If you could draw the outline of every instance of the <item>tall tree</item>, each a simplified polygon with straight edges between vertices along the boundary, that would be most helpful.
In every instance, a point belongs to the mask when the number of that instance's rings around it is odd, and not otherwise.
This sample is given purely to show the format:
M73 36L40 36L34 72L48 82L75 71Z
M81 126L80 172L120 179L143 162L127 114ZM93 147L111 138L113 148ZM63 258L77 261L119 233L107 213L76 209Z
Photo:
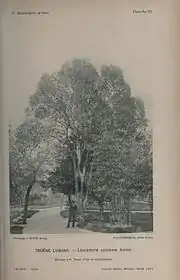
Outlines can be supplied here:
M99 75L93 65L87 61L76 60L71 63L64 64L60 71L51 75L43 75L38 85L36 93L30 98L30 103L29 112L33 112L36 117L43 119L47 117L55 122L59 123L61 130L60 140L64 142L64 149L71 157L73 168L75 187L75 194L79 210L81 210L83 204L84 182L87 171L88 173L87 167L89 163L89 143L94 141L97 136L97 132L101 125L100 120L102 120L105 110L105 104L102 99L98 90Z
M113 66L103 66L101 69L101 77L102 81L101 88L104 98L108 103L111 110L111 118L108 120L110 124L105 131L94 149L95 169L93 180L91 180L91 193L99 195L101 192L101 197L104 201L105 198L114 201L114 208L116 208L116 195L119 194L119 199L127 197L127 210L125 219L127 223L131 224L131 202L133 197L139 192L146 192L152 188L152 156L150 153L150 143L147 137L148 133L148 129L144 106L143 102L139 99L135 99L131 94L129 86L125 82L121 69ZM103 196L103 190L107 194Z
M47 172L53 161L52 158L52 151L50 143L52 143L48 137L48 130L46 126L39 121L35 119L28 119L14 131L13 136L13 144L11 139L10 154L10 192L14 190L13 194L20 190L24 196L24 209L23 222L26 223L26 220L30 193L33 186L37 181L41 179L45 171Z
M89 192L94 192L97 186L104 190L101 194L109 189L117 189L123 192L133 189L133 178L132 174L135 174L135 169L139 168L145 150L147 123L143 102L132 97L129 85L125 81L122 71L119 67L109 66L102 66L99 72L89 61L83 60L74 60L71 62L65 63L59 71L52 74L53 75L44 74L38 84L35 94L31 96L27 113L30 115L42 120L46 119L54 124L54 128L53 132L56 139L60 141L62 147L60 159L63 153L68 154L73 168L74 186L75 194L79 210L82 211ZM58 164L63 165L62 160Z

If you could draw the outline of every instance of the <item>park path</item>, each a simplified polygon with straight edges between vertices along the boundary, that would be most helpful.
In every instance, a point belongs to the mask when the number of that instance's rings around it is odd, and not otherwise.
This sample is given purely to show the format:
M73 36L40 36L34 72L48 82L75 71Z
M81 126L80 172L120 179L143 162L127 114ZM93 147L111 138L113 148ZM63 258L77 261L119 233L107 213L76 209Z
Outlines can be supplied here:
M67 223L67 219L62 217L60 214L60 207L55 207L51 208L42 210L35 214L29 219L27 220L27 224L23 231L24 234L57 234L76 233L89 233L91 232L76 227L74 228L66 228Z

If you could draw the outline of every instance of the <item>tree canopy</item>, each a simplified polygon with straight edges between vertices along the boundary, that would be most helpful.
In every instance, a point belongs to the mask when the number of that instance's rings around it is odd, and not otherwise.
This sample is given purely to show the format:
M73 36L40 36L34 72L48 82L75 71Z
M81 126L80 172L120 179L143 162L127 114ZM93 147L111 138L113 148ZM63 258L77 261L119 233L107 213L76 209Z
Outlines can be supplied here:
M21 153L24 161L27 157L32 159L32 154L36 155L35 162L43 162L44 169L45 155L43 149L47 148L51 144L47 152L47 158L53 158L54 166L54 171L49 173L48 182L53 185L54 190L56 189L67 194L74 193L80 210L82 210L89 196L99 199L107 199L115 192L136 194L138 192L147 192L152 189L152 145L151 134L149 130L143 100L132 96L130 88L124 78L123 71L118 67L112 65L108 66L104 65L99 69L95 68L90 61L86 60L75 59L75 60L65 63L60 70L50 74L43 74L37 85L36 92L29 98L29 105L26 111L28 123L24 123L16 130L16 136L18 139L18 149L21 149Z

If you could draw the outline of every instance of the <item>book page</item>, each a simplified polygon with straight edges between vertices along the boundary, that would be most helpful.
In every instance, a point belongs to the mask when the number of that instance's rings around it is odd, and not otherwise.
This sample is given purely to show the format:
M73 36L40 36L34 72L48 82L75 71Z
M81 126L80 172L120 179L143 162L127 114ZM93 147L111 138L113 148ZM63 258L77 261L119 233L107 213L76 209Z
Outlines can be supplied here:
M4 217L3 221L5 241L3 256L4 279L12 280L77 279L119 279L123 277L128 280L176 279L176 255L175 238L178 226L174 225L175 210L175 187L178 176L176 163L177 123L177 104L176 100L177 80L177 22L175 1L127 1L123 0L73 1L10 1L4 4L2 15L2 62L3 146L3 199Z

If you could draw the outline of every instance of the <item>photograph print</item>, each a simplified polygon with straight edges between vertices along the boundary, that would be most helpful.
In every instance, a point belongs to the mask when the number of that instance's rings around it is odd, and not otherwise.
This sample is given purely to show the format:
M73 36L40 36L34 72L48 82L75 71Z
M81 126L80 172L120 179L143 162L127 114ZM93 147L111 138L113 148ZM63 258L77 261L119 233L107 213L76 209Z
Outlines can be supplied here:
M103 14L99 12L89 24L78 10L73 10L71 15L74 19L74 25L68 23L70 15L65 13L62 20L60 11L57 20L51 15L47 23L45 17L37 18L11 18L5 39L6 44L12 44L10 49L4 52L11 52L8 71L14 78L9 80L7 90L15 95L11 100L9 116L9 176L10 230L11 234L64 234L109 233L114 234L144 232L153 232L153 161L151 108L148 104L150 98L146 82L148 73L148 63L143 62L148 51L142 48L142 43L136 41L140 49L136 50L130 41L130 36L121 32L123 28L132 32L138 23L134 22L135 27L127 24L123 26L115 24L114 17L118 18L118 14L110 6L111 23L115 30L119 30L119 39L108 28L109 19L106 26L98 25L98 17L103 18ZM146 35L139 30L139 38ZM26 30L35 32L27 35ZM76 36L72 35L77 27ZM50 28L45 32L46 24ZM106 28L106 34L100 31ZM13 103L16 98L16 110ZM105 48L105 41L110 46ZM88 44L93 39L93 44ZM16 41L12 40L16 35ZM138 60L141 54L142 60Z

